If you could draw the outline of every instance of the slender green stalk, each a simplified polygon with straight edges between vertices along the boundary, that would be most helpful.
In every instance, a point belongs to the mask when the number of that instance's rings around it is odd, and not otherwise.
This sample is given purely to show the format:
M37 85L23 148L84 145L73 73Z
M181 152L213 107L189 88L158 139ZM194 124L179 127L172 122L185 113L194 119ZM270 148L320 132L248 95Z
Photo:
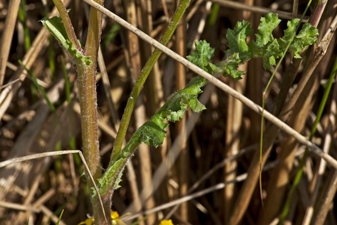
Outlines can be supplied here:
M26 52L30 48L31 44L29 32L29 30L27 26L27 18L26 5L26 1L24 0L22 0L20 5L19 12L19 19L22 24L24 33L24 44Z
M49 37L48 54L48 59L49 67L51 71L52 75L52 80L56 79L55 78L55 52L53 46L53 37L51 36Z
M65 89L67 101L70 106L71 104L70 89L69 81L68 76L65 65L64 57L62 56L61 58L62 66L65 82Z
M117 135L114 146L109 165L109 167L114 163L117 157L121 151L126 132L128 127L133 110L135 103L142 88L151 70L163 51L156 49L153 53L150 59L148 60L140 74L130 95L122 118L120 128ZM175 14L160 43L166 45L170 39L189 4L191 0L182 0Z
M218 5L220 4L215 4L212 6L212 10L211 13L207 22L207 26L208 28L214 26L214 25L216 21L220 6Z
M35 77L35 76L32 71L27 68L22 62L23 61L19 60L19 64L26 70L32 81L35 86L40 92L47 103L50 109L54 114L55 112L55 108L54 106L49 99L46 92L43 89L38 83L36 78Z
M285 219L288 214L290 206L291 203L298 184L302 176L303 172L304 165L307 157L308 152L308 148L306 148L303 156L300 162L299 168L291 188L290 193L290 194L287 199L283 208L279 224L281 225L283 224ZM310 134L309 139L311 141L316 131L317 127L318 124L322 116L328 97L330 93L331 88L336 75L337 69L337 60L336 58L329 80L328 85L325 91L320 104L315 121Z
M265 100L265 96L268 89L275 75L289 48L296 35L296 33L301 23L299 21L298 23L295 30L292 35L291 40L287 45L271 77L268 82L266 87L263 93L262 100L262 104L261 121L260 148L260 160L259 165L260 169L259 176L259 184L261 200L262 200L262 168L263 164L262 160L263 150L262 152L263 146L263 140L264 122L264 118ZM300 20L301 21L302 21L312 1L313 0L310 0L308 3L306 8ZM262 203L263 206L263 201L261 201Z
M72 24L67 11L61 0L53 0L54 5L55 5L59 12L62 19L63 24L70 42L71 42L78 51L83 52L83 51L78 41Z

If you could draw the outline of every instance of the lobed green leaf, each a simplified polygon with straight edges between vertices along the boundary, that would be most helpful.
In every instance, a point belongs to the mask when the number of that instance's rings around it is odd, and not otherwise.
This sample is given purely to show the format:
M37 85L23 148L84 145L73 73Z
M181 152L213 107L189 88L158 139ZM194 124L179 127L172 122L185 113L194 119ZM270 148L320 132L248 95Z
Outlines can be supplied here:
M240 60L243 62L252 58L252 53L250 50L246 40L247 38L253 31L250 26L249 22L245 21L241 22L238 22L233 30L229 29L227 31L226 37L228 41L228 44L229 50L226 51L226 55L229 56L233 55L235 53L239 53Z
M305 47L313 44L317 42L317 40L316 36L318 36L318 30L310 24L309 23L305 23L307 24L304 24L298 35L296 35L291 45L290 44L290 49L293 53L294 54L294 58L301 58L301 56L299 55Z
M166 131L163 129L169 125L170 124L163 123L161 120L158 125L158 123L154 122L154 120L149 120L138 129L136 135L135 133L138 142L141 143L157 147L162 144L164 139L166 135ZM161 115L160 118L162 118Z
M246 72L237 70L238 66L242 61L240 60L239 53L234 53L234 54L228 57L227 58L227 59L217 64L218 67L217 72L221 72L224 75L230 75L236 80L242 79L241 75L242 75Z
M277 40L273 40L273 41L264 47L263 52L262 59L263 57L263 66L265 70L270 70L272 69L272 65L276 65L276 58L278 58L282 56L283 52L278 43Z
M298 54L302 52L305 47L313 44L317 42L318 31L315 27L308 23L305 23L297 36L295 32L298 25L300 21L299 19L293 19L287 23L288 28L284 31L284 35L283 37L279 39L279 44L284 50L290 41L291 43L288 50L294 54L294 58L300 58L302 57Z
M265 17L261 17L261 22L259 26L258 25L259 34L256 34L256 45L260 47L262 47L266 45L268 43L273 41L274 39L272 32L279 24L281 21L276 14L268 13Z
M256 41L246 42L247 36L252 33L249 23L245 21L237 23L235 28L233 30L228 29L226 36L228 40L228 46L229 48L226 52L227 59L217 64L218 68L212 69L215 71L220 72L224 75L231 75L235 80L239 80L244 73L243 71L238 71L237 69L239 65L253 58L263 58L263 65L265 70L269 70L272 69L272 65L276 65L276 59L282 56L289 43L290 43L289 50L293 53L295 58L300 58L300 54L305 47L314 43L317 41L316 37L318 34L318 30L308 23L304 24L298 35L296 35L296 29L300 21L299 19L295 19L287 23L288 28L284 32L284 36L279 39L274 39L272 32L278 26L281 21L276 14L269 13L264 17L261 18L261 22L258 28L259 32L256 36Z
M297 19L297 18L287 22L287 28L288 29L284 30L284 35L283 37L279 39L279 43L281 46L281 47L285 49L289 42L292 42L294 35L295 37L296 28L298 24L300 21L300 19Z
M119 187L119 183L121 180L122 172L124 169L127 159L124 157L115 161L113 165L109 167L102 177L99 179L98 180L98 184L97 186L101 194L106 193L107 190L108 192L108 187L110 187L110 183L113 182L114 182L114 189L118 189L120 186ZM92 196L93 198L97 197L96 189L92 188Z
M196 49L190 56L187 56L187 59L194 64L206 71L210 73L212 73L212 71L210 71L210 67L211 67L209 63L210 59L213 57L214 53L214 49L210 47L209 43L208 43L204 40L195 43Z

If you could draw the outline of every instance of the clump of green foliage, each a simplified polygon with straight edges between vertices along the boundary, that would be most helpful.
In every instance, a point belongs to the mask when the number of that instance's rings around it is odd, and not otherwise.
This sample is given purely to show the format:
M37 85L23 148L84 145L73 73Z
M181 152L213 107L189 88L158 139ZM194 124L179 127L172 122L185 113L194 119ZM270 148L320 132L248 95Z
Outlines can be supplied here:
M214 49L204 40L195 43L196 49L191 55L187 57L189 61L211 74L221 74L225 76L231 76L238 81L245 72L237 70L239 64L244 63L252 58L263 58L263 65L266 70L272 69L272 65L276 65L276 59L282 56L288 44L291 42L289 50L296 58L300 58L299 53L307 46L311 45L317 41L318 30L308 23L304 24L302 28L297 35L293 35L300 20L295 19L287 23L288 27L285 31L284 36L278 39L274 38L272 32L281 22L277 15L270 13L261 18L261 23L257 29L261 32L256 35L256 41L247 42L247 38L253 31L248 21L238 22L233 30L228 29L227 33L228 45L229 49L225 52L227 57L224 61L220 62L215 65L210 62L214 54ZM201 88L209 82L199 75L191 80L189 84L183 89L176 92L158 111L152 118L138 129L116 159L114 163L120 166L125 164L130 157L134 152L136 147L141 143L157 147L162 144L166 134L165 128L170 124L164 122L165 120L169 122L176 122L182 117L188 106L195 112L199 112L207 108L203 104L198 101L197 97L202 92ZM111 181L115 182L115 187L118 187L118 182L121 171L117 170L112 165L99 181L103 195L107 191L103 188Z

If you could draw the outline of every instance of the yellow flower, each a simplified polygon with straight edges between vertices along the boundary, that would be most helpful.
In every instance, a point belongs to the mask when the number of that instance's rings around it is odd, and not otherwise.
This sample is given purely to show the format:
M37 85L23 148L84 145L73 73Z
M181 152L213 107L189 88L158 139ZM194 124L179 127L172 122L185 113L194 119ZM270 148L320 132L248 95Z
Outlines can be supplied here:
M116 211L112 211L111 214L112 224L115 225L119 224L119 217L120 219L118 212Z
M174 225L171 220L162 220L159 225Z
M88 225L92 225L93 221L94 223L94 218L88 218L90 219L86 219L85 221L78 224L79 225L83 224Z
M112 211L111 214L112 224L115 225L124 225L125 223L119 219L125 216L129 215L129 213L126 214L121 217L119 217L119 215L117 211ZM88 219L87 219L83 222L82 222L77 225L93 225L94 223L94 219L93 217ZM169 225L168 223L167 225Z

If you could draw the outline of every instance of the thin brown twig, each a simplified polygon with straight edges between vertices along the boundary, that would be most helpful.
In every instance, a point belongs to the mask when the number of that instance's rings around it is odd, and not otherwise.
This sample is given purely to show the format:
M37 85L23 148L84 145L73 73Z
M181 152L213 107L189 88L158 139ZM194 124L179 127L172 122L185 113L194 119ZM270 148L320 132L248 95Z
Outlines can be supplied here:
M249 11L257 13L265 14L269 13L273 13L278 14L279 17L281 18L290 20L294 18L292 18L292 13L290 12L288 12L266 8L258 6L253 6L238 2L234 1L222 0L209 0L213 2L213 3L217 3L220 5L232 8ZM304 17L305 19L301 22L308 22L308 17ZM299 14L298 16L300 19L302 15Z
M38 213L41 211L40 209L35 207L23 205L22 204L18 204L9 202L0 201L0 207L15 209L15 210L30 211Z

